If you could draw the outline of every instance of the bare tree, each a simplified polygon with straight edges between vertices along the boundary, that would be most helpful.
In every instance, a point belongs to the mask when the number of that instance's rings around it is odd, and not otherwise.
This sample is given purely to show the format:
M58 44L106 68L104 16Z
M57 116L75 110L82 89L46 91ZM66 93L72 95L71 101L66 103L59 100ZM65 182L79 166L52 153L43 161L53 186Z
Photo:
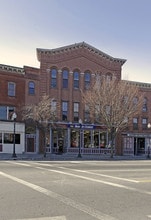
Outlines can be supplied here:
M85 104L89 106L93 120L105 126L107 131L110 136L111 146L111 157L113 157L113 143L114 145L116 135L127 127L128 123L132 117L138 113L142 107L143 100L139 92L139 88L136 86L131 84L127 81L122 80L118 81L116 79L108 80L104 77L97 76L95 82L92 87L88 90L82 92L83 96L83 100Z
M22 119L26 121L27 122L33 123L43 134L43 136L44 156L46 156L46 136L50 128L56 120L57 118L57 108L56 101L48 96L46 95L45 95L41 97L41 100L37 105L33 104L25 106L24 107L22 110Z

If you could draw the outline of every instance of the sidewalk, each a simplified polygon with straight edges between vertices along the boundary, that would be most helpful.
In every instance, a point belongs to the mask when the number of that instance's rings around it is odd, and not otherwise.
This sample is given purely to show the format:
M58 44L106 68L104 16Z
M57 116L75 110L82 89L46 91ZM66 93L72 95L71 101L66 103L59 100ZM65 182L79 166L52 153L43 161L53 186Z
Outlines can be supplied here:
M16 154L17 157L15 158L12 157L12 154L2 154L1 152L0 156L0 160L40 160L47 161L68 160L81 160L79 161L86 160L108 160L112 161L117 160L149 160L151 159L151 155L149 159L146 155L132 156L127 155L125 156L115 156L112 158L111 159L110 155L81 155L81 157L78 157L78 155L72 154L73 155L67 154L47 154L45 158L43 154L34 154L30 153L20 154Z

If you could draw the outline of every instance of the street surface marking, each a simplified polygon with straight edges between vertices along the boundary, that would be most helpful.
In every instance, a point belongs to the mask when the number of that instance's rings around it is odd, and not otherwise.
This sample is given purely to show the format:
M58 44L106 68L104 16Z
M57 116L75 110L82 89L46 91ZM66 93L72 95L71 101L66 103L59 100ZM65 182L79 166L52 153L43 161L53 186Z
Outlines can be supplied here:
M0 172L0 175L10 179L21 184L30 188L38 192L43 193L43 194L55 199L63 203L87 214L100 220L119 220L109 215L103 213L90 207L85 205L81 203L79 203L69 198L56 193L34 184L23 180L11 175L7 174L3 172Z
M147 179L149 180L139 180L139 182L144 183L151 182L151 179Z
M66 217L64 216L58 216L54 217L48 217L36 218L32 218L18 219L14 219L17 220L66 220Z
M73 176L79 178L91 181L100 183L116 187L121 188L128 190L129 190L145 194L150 195L151 195L151 192L143 190L137 189L132 187L128 187L124 185L118 184L112 182L100 180L92 178L79 175L74 174L61 171L57 170L48 169L40 167L36 167L37 169L46 170L50 172L54 172L59 173L65 175Z
M59 167L57 168L65 169L73 171L81 172L90 174L104 177L115 179L125 181L137 183L140 181L130 179L122 178L108 175L96 173L94 171L93 173L89 171L85 171L81 170L68 168L64 167Z

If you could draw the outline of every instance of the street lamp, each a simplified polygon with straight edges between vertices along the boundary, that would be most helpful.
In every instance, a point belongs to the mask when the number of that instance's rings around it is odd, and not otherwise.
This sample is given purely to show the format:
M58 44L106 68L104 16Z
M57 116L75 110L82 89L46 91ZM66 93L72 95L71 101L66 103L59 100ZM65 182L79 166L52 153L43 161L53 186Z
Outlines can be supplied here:
M150 140L149 138L149 143L147 155L147 158L150 158ZM151 124L149 122L147 126L150 130L151 127Z
M13 152L12 157L15 158L17 157L15 151L15 134L16 122L17 114L15 112L12 114L12 118L11 118L14 122L14 127L13 140Z
M82 131L81 133L82 129L81 130L82 126L82 121L83 120L79 119L80 131L80 138L79 149L78 158L79 158L83 157L81 156L81 152L82 138L82 134L81 136Z

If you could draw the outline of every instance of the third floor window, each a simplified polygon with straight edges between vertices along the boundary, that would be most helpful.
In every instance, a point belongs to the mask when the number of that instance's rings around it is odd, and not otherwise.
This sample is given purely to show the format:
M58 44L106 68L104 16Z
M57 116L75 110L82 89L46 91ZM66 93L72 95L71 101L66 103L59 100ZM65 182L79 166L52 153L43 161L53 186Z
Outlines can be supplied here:
M85 86L84 84L85 88L85 89L89 89L90 85L90 77L91 79L90 74L91 73L87 72L84 74L84 80Z
M57 69L53 68L51 71L51 88L56 88L57 86Z
M68 70L63 70L62 75L63 84L63 88L68 88Z
M79 73L80 72L76 71L73 73L73 78L74 82L73 82L75 90L76 89L80 88L79 87Z

